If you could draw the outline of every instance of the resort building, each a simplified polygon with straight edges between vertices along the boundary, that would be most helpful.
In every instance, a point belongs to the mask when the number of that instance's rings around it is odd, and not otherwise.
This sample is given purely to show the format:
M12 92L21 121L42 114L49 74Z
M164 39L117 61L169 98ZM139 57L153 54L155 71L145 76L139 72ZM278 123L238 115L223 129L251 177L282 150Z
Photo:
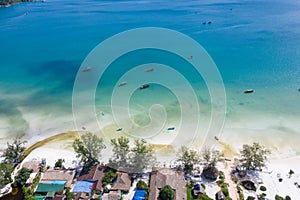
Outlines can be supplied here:
M167 168L153 168L150 179L150 187L149 200L157 200L159 196L159 193L160 189L167 185L171 186L175 193L175 197L174 200L185 200L187 199L186 188L186 184L184 180L184 176L182 171L179 171L175 169Z

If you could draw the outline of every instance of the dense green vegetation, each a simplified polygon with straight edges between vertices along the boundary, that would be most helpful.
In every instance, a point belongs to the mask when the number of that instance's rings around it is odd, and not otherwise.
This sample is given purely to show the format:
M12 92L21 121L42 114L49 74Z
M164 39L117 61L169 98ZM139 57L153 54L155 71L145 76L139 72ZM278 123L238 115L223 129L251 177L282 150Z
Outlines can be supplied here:
M105 146L103 142L103 139L92 133L88 132L84 134L79 138L74 140L73 145L74 150L76 153L78 158L81 158L81 160L84 164L84 171L88 171L94 164L99 163L99 158L101 157L101 153Z
M268 189L264 186L260 186L260 190L262 191L266 191Z
M260 170L264 167L267 160L267 155L271 154L270 153L270 150L267 149L263 146L258 143L255 142L251 145L243 145L243 149L240 151L242 159L241 157L240 161L243 167L248 170Z
M137 189L142 190L148 190L149 188L147 184L148 183L143 182L145 181L139 180L137 184Z
M218 186L220 187L223 194L225 195L226 199L232 199L229 197L229 193L227 184L225 182L225 178L224 173L220 171L219 174L219 180L217 182Z
M75 193L71 192L70 188L68 187L67 186L65 193L67 200L71 200L75 198Z
M160 190L159 194L159 198L162 200L172 200L174 199L175 193L171 186L167 185L165 186Z
M156 161L156 159L154 155L153 146L145 143L145 142L138 140L134 140L134 145L131 149L129 146L129 139L124 137L120 137L116 139L111 139L111 143L113 147L113 155L108 164L111 168L124 170L128 172L135 173L140 173L144 170L152 166Z
M237 185L237 191L239 196L239 200L244 200L244 196L242 188L241 189L240 185Z
M188 183L186 187L187 195L187 200L193 200L194 199L192 193L193 187L193 183Z
M102 183L103 187L104 187L109 184L112 184L113 180L115 179L117 175L116 174L113 170L109 169L105 172L103 179L102 177Z
M66 161L63 159L58 159L56 162L54 167L57 168L64 168L63 163Z
M15 178L15 185L21 187L25 185L27 180L30 176L30 175L32 172L32 170L31 169L23 168L22 168L18 175Z
M12 181L11 176L11 174L13 170L13 166L11 164L7 163L0 163L0 188L4 187L4 186Z
M23 160L23 154L25 150L25 145L26 141L22 141L20 136L17 136L11 144L9 143L7 143L7 148L4 150L2 155L0 156L4 158L4 161L0 163L0 188L4 187L4 186L12 181L11 174L15 168L13 167Z
M23 141L21 140L21 136L17 136L13 141L13 143L11 144L7 142L7 148L6 148L1 156L2 157L3 157L5 162L8 163L15 165L22 161L24 152L26 148L25 145L25 143L28 141Z
M191 172L193 168L194 164L196 164L200 161L200 157L196 151L189 149L185 146L182 146L178 153L177 154L178 159L176 160L182 163L184 171L187 173L191 173Z

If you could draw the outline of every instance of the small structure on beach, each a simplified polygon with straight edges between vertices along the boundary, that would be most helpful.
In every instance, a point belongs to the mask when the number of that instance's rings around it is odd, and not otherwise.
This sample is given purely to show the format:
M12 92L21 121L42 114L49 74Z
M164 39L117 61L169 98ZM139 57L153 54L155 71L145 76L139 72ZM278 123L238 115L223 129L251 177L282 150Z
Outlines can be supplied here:
M122 172L118 172L116 173L117 177L116 182L115 182L110 190L111 191L119 191L123 193L128 193L130 189L131 185L131 180L130 176L126 173Z
M186 184L183 177L183 172L175 169L167 168L153 168L153 169L150 176L150 187L149 200L157 200L159 196L159 193L160 189L167 185L169 185L175 192L175 196L174 200L185 200L187 199L186 190Z
M247 176L249 177L245 177L241 179L240 179L239 183L246 189L249 190L256 191L259 185L255 179L251 177Z
M109 190L108 199L111 200L118 200L121 198L122 194L126 194L129 192L131 185L131 179L129 175L127 173L123 172L117 172L116 175L117 175L116 180L113 184L113 185Z

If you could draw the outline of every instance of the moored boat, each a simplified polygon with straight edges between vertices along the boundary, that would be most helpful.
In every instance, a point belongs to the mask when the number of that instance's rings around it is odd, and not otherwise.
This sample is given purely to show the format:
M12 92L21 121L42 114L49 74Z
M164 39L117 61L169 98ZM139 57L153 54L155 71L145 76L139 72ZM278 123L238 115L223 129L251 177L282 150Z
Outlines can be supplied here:
M248 89L243 91L245 92L243 93L253 93L255 91L252 89Z
M145 89L150 87L150 84L145 84L141 86L140 85L140 89Z

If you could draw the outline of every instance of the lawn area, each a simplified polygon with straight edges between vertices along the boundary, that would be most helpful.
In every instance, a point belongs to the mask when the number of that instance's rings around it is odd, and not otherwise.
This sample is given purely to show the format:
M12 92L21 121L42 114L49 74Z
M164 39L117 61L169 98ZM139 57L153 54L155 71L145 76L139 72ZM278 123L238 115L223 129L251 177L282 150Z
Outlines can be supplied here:
M193 188L192 184L187 184L187 188L186 186L187 190L186 188L187 194L187 200L193 200L192 192L192 188Z

